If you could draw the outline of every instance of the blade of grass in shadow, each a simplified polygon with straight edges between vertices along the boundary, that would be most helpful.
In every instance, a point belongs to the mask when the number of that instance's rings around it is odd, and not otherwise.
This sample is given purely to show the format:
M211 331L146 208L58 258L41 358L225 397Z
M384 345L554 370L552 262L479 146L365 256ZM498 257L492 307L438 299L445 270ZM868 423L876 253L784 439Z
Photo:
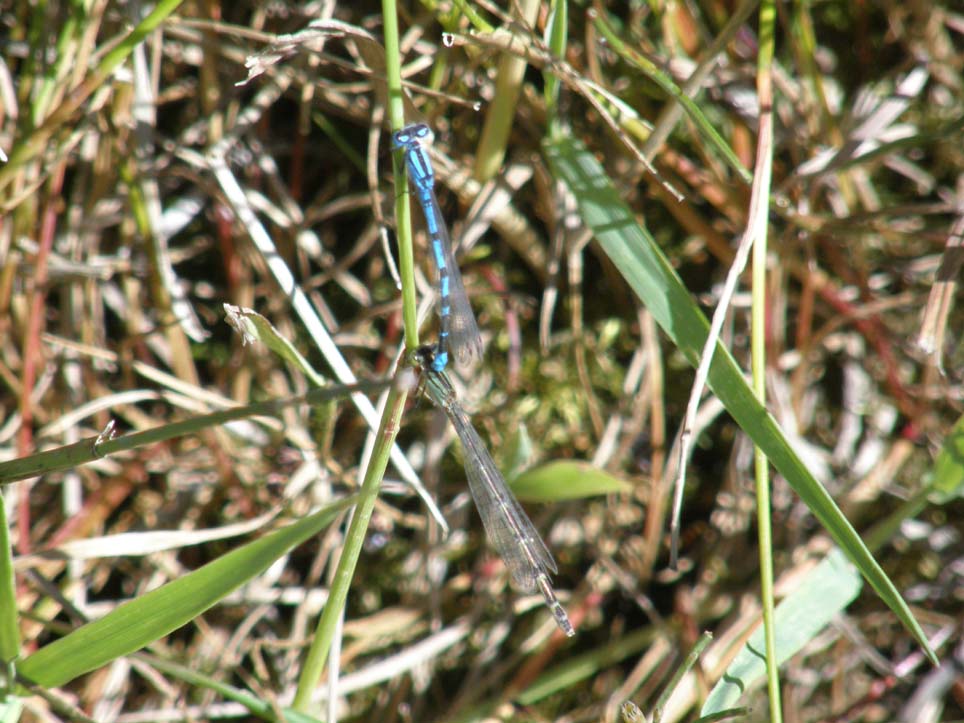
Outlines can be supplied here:
M566 57L568 25L568 0L554 0L551 5L550 18L548 23L547 44L551 53L560 58ZM554 74L544 72L544 97L549 128L551 133L559 129L558 109L561 86L561 80Z
M77 63L83 63L85 67L88 58L78 57L83 50L83 35L90 31L89 24L100 22L100 16L90 14L78 3L71 3L67 11L67 16L59 28L54 58L54 62L46 63L46 70L43 74L43 79L37 92L31 93L31 121L34 126L39 125L47 114L52 102L58 102L66 92L65 84L69 82L69 78ZM40 13L46 12L41 6Z
M560 691L573 689L579 682L589 680L605 669L618 664L627 658L636 654L651 645L658 632L655 628L649 627L630 632L584 654L570 658L549 670L515 697L516 702L525 706L532 705Z
M60 639L45 646L18 665L19 675L36 684L47 687L61 686L79 676L144 647L191 621L243 584L260 574L289 550L322 531L338 514L351 506L356 500L352 497L333 504L297 522L226 554L201 568L121 606L99 620L89 623Z
M532 706L560 692L576 690L580 684L593 679L606 669L619 665L628 659L633 659L653 644L659 634L657 629L651 626L643 629L637 629L615 637L585 653L575 656L566 656L564 661L547 670L528 685L519 690L504 690L504 698L523 706ZM461 721L489 720L504 699L499 696L490 696L483 701L475 703L458 712L454 719Z
M565 182L578 201L583 221L594 233L597 241L662 328L695 368L708 330L708 322L647 230L640 225L618 194L594 156L580 142L570 138L558 137L545 141L544 148L553 174ZM722 345L718 345L707 383L738 424L765 453L773 465L787 480L837 543L848 555L871 585L936 664L936 657L908 606L823 486L812 476L790 446L775 420L757 400L732 356Z

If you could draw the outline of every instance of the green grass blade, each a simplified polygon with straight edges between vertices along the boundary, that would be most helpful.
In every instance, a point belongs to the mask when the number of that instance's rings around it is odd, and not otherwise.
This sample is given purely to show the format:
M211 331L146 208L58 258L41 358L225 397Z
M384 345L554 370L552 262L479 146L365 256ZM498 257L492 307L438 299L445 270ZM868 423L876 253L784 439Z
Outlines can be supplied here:
M22 677L44 687L60 686L83 674L140 649L191 621L243 584L260 574L286 552L324 529L338 514L356 501L352 497L329 506L297 522L231 552L197 570L121 606L102 618L86 625L37 651L17 666Z
M278 416L292 406L303 404L317 405L358 392L377 392L388 386L389 382L374 381L347 385L335 385L314 389L302 395L244 405L117 437L107 433L25 457L15 459L0 463L0 485L35 476L70 469L106 456L190 434L197 433L209 427L255 416Z
M839 549L835 549L808 574L804 578L798 588L778 605L775 612L776 650L777 663L781 665L812 639L839 613L855 599L861 588L861 578ZM701 710L702 717L732 708L744 693L765 674L763 628L759 627L745 644L711 692Z
M14 570L12 562L12 554L9 535L9 526L6 514L4 497L0 493L0 663L6 663L15 659L20 653L20 640L17 615L18 610L15 587Z
M555 0L551 3L550 12L550 20L548 24L547 41L548 48L555 57L562 58L566 57L566 53L568 26L568 0ZM543 70L544 84L544 98L549 129L559 129L558 109L559 103L559 97L562 85L561 80L556 74Z
M241 335L243 344L253 344L259 342L288 364L298 369L307 376L314 387L322 387L326 382L324 376L316 371L307 360L290 341L280 334L267 318L254 310L225 303L223 306L227 323Z
M653 718L658 721L661 717L661 713L685 676L690 672L714 637L710 632L704 631L684 660L676 669L672 677L657 700Z
M547 671L516 697L516 701L523 706L533 705L554 694L571 688L579 682L592 679L606 669L636 655L651 645L658 634L654 627L646 627L617 637L600 647L595 648L584 654L568 658L563 662Z
M307 652L300 676L293 704L295 710L305 714L311 705L311 695L321 677L336 635L338 621L342 616L375 503L400 424L408 392L414 384L414 371L408 367L403 367L396 372L396 382L392 386L385 404L376 442L349 526L331 585L329 597L316 626L316 633Z
M398 259L402 288L403 319L406 346L413 350L419 345L415 283L411 204L405 165L400 153L392 153L393 180L395 191L395 220L399 258ZM399 130L406 124L405 109L406 95L402 85L401 72L402 61L398 19L398 9L395 0L382 0L382 10L388 119L392 130ZM416 118L409 118L410 123Z
M624 203L594 156L579 142L569 137L546 141L544 148L554 175L565 182L577 200L584 223L593 230L597 241L662 328L692 365L696 366L708 329L708 322L651 236ZM794 452L775 420L755 397L736 362L723 346L718 344L707 383L738 424L764 452L868 581L936 664L936 659L921 629L904 600L825 489L810 473Z
M593 12L593 18L595 27L609 43L613 50L629 63L638 68L670 96L679 103L708 144L716 150L739 177L746 183L751 183L751 175L728 144L716 130L705 116L702 111L676 84L673 80L654 63L631 47L624 43L602 14Z
M239 703L249 710L252 714L267 720L277 720L276 712L280 707L263 697L241 689L182 665L152 656L143 657L151 666L172 677L189 683L196 688L205 688L218 694L221 698ZM298 712L290 708L281 708L284 714L286 723L313 723L319 719Z
M477 13L472 4L466 0L454 0L454 5L470 22L476 31L483 33L490 33L495 31L495 28ZM453 27L458 27L454 23Z
M766 333L770 291L768 287L768 199L772 193L774 132L773 113L773 65L775 9L773 0L762 0L759 15L759 46L756 84L759 109L756 149L747 233L742 243L752 242L752 297L751 348L753 387L757 399L766 405ZM779 663L774 605L775 605L770 467L766 452L757 445L754 449L755 491L757 511L757 531L760 566L760 598L762 609L768 702L771 723L783 723L783 708L779 675Z

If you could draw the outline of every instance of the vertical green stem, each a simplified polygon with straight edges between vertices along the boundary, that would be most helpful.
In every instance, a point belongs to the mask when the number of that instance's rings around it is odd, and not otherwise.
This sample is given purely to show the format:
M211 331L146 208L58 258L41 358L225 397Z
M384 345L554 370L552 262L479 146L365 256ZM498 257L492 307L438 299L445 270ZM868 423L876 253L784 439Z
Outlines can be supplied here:
M772 0L763 0L760 12L760 51L757 70L757 84L760 107L760 125L755 168L753 202L751 202L749 222L753 244L752 271L752 338L751 342L753 389L760 401L765 404L766 356L765 352L767 293L766 272L768 203L772 166L773 133L771 68L773 55L775 8ZM768 694L770 705L770 720L777 723L783 719L779 683L774 624L774 600L769 478L769 460L760 447L755 448L755 467L761 588L767 667Z
M393 153L393 177L396 194L395 203L396 232L399 250L399 266L402 287L403 321L407 348L414 349L418 347L418 333L414 273L411 203L404 163L398 153ZM399 34L396 4L394 0L382 0L388 107L388 114L391 128L396 131L405 125Z
M413 373L409 367L403 367L397 373L382 416L377 439L335 573L329 598L318 622L315 636L302 669L293 705L296 711L306 712L309 707L312 692L320 679L329 655L338 623L344 607L375 502L397 432L410 385L403 383ZM406 343L409 348L415 348L418 344L410 202L404 166L397 154L393 154L393 165L396 194L396 229L399 247L399 261L402 285L403 315ZM394 130L405 125L397 12L394 0L383 0L383 17L389 121Z

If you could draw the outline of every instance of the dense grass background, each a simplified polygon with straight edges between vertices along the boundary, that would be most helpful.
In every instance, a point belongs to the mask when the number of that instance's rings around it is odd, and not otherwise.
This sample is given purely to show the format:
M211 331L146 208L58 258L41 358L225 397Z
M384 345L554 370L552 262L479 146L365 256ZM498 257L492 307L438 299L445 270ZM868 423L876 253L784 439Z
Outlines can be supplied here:
M29 481L5 479L0 646L9 667L9 719L145 721L316 717L378 721L617 720L625 700L648 712L704 629L716 636L668 706L664 720L692 720L760 618L752 443L711 396L703 403L685 497L680 564L668 568L668 504L676 457L672 452L693 380L691 358L629 283L559 167L558 138L582 144L709 316L747 224L750 188L733 165L752 168L758 133L756 10L719 2L587 5L426 3L397 8L400 50L387 56L383 8L373 4L168 3L148 9L116 2L1 5L0 146L10 159L0 167L0 459L14 460L97 436L112 419L121 434L158 430L226 407L295 396L332 379L389 379L420 307L422 341L433 339L432 268L418 211L411 238L389 149L390 97L433 127L438 189L487 348L483 362L453 374L478 429L560 563L554 583L578 631L562 638L538 597L512 591L502 562L490 551L466 490L460 450L439 411L396 390L370 426L343 394L244 422L188 421L188 433L92 458L90 443L38 462ZM942 664L936 670L885 603L848 571L806 578L833 545L806 505L780 475L773 477L773 555L778 595L800 603L778 634L800 632L799 651L780 670L786 721L928 721L964 719L960 681L962 594L960 313L953 304L961 258L964 14L953 4L827 3L777 5L766 327L768 405L810 473L826 486L907 602ZM224 303L254 309L300 352L249 344L225 321ZM646 61L682 87L698 66L708 74L692 101L724 146L714 144L692 114L673 121L674 101ZM749 274L724 324L723 344L749 369ZM360 490L370 448L377 469L396 430L398 450L384 477L374 474L350 533L345 501ZM767 720L767 699L758 684L737 701L744 720ZM332 340L328 347L281 276L285 268ZM347 594L343 618L315 628L329 594ZM355 573L339 578L336 565L356 544ZM385 92L400 61L406 96ZM602 18L626 47L602 36Z

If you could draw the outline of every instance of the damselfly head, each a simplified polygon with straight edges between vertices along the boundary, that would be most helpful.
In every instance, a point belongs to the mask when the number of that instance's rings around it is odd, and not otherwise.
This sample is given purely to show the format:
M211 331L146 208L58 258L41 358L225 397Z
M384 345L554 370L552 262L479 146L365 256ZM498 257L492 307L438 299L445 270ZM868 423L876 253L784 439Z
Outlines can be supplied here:
M434 139L434 134L428 125L423 123L415 123L406 126L394 133L392 137L393 147L396 149L405 148L425 142L430 144Z

